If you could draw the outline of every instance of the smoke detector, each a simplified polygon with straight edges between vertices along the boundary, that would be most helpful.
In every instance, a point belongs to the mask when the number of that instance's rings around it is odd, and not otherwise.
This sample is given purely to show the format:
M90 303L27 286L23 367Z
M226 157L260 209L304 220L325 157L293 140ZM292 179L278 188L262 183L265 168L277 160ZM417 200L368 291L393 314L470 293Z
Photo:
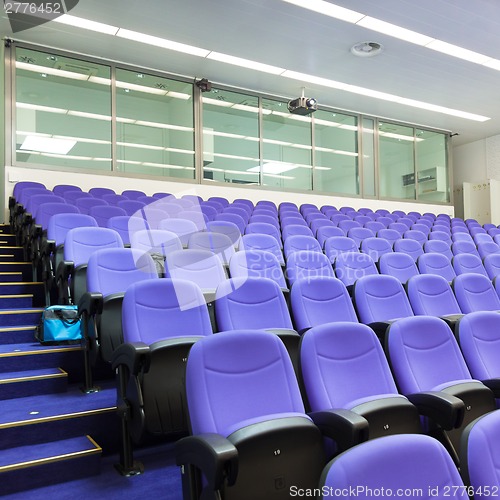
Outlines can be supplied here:
M382 45L376 42L368 41L358 43L351 47L351 53L356 56L361 57L372 57L377 55L381 53L383 49Z

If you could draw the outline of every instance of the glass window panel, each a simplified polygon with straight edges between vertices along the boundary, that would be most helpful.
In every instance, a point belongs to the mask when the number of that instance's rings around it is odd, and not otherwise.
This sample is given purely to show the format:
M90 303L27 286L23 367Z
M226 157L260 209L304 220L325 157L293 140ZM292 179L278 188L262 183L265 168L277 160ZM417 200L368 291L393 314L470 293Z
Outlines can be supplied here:
M447 152L446 135L442 133L416 129L416 160L418 172L418 199L433 202L446 202L450 201L450 192L448 171L447 164Z
M369 118L363 118L362 123L362 156L363 188L363 196L368 197L374 197L376 193L375 164L375 149L374 126L374 120Z
M314 113L315 163L315 190L322 191L355 195L359 195L358 156L357 131L357 117L327 111L319 110Z
M202 97L203 107L203 178L221 182L245 184L259 184L259 105L257 97L239 93L213 88L210 93L204 93Z
M123 172L189 179L195 179L194 127L192 84L129 70L116 69L116 101L117 169Z
M108 171L111 170L111 108L110 67L95 63L17 47L16 53L16 160L18 164L28 163L55 166Z
M415 199L415 180L414 157L414 128L390 123L379 122L378 132L379 134L379 168L380 174L379 189L381 198L408 199Z
M263 178L262 184L278 189L312 190L312 156L311 133L311 117L291 114L287 111L287 103L262 98L263 118L263 162L262 166Z

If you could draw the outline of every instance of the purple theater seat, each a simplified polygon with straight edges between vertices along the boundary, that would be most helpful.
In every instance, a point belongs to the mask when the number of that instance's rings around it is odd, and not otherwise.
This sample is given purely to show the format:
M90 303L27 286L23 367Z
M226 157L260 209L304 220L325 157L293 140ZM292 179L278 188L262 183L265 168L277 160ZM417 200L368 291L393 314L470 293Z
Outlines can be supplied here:
M297 279L305 278L306 279L318 276L329 276L334 277L332 265L327 256L320 252L316 251L301 250L291 253L286 260L286 277L291 287Z
M434 412L427 413L428 416L434 414L439 425L435 429L437 436L444 441L457 464L460 450L460 440L464 428L477 417L495 409L495 400L492 391L479 381L472 378L453 333L447 324L440 318L429 316L415 316L394 321L388 330L386 349L396 382L402 394L407 395L412 402L426 401L427 408L434 408ZM436 399L449 399L452 397L445 411L438 410L440 404L432 402Z
M398 252L405 253L411 256L414 261L416 262L420 255L424 253L422 246L418 241L409 239L400 238L395 241L393 245L393 251Z
M463 313L468 313L476 311L500 311L500 299L492 283L488 277L484 275L476 273L464 273L453 279L452 286L455 296Z
M345 286L339 279L326 276L321 276L310 278L297 280L293 285L290 295L290 302L293 319L296 329L301 333L312 327L332 322L358 322L358 320L351 299Z
M417 264L420 274L436 274L442 276L449 282L451 282L455 278L456 274L447 256L439 253L425 253L418 257Z
M357 280L364 276L371 275L378 275L378 270L372 258L367 254L355 252L344 252L336 256L334 263L335 276L341 280L348 288L353 286Z
M232 278L256 277L269 278L276 282L282 290L287 290L287 286L281 265L275 255L266 251L253 249L255 250L250 250L240 251L232 255L229 261L229 273Z
M186 372L186 389L192 435L176 443L176 462L184 467L185 482L191 486L195 498L209 497L219 490L224 498L267 499L276 498L275 487L277 477L285 484L293 484L300 488L316 488L325 461L321 433L306 414L291 362L283 344L277 336L262 331L236 330L207 337L196 342L190 351ZM203 465L197 458L203 448L207 452ZM220 475L218 463L227 473ZM200 482L201 475L206 481ZM224 457L219 455L224 449Z
M413 276L420 274L412 257L408 254L397 252L391 252L382 255L379 260L379 268L380 274L387 274L396 277L401 283L405 283Z

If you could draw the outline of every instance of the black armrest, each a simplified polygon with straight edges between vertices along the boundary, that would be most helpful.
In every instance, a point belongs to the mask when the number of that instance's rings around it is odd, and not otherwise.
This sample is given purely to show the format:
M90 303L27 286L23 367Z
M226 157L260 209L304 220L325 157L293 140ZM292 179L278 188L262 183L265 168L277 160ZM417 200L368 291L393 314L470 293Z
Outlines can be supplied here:
M452 395L441 392L422 392L409 395L407 395L408 400L416 406L420 414L430 418L446 430L451 430L458 427L462 424L465 413L465 406L462 400Z
M49 256L55 252L56 248L56 244L54 240L49 240L45 239L44 241L43 239L40 249L40 255L43 257Z
M491 390L493 391L495 398L500 398L500 378L494 378L492 379L481 380L483 381L481 382Z
M69 276L74 273L74 262L70 261L62 261L58 266L56 270L56 281L59 282L66 282L69 280Z
M141 369L147 372L149 370L150 360L150 349L148 345L142 342L137 342L133 343L124 343L117 347L113 353L112 368L114 370L121 365L125 365L130 373L136 375L141 371Z
M34 224L31 226L30 233L30 238L32 239L36 239L42 236L43 233L43 229L41 225L39 224Z
M199 469L207 480L210 490L215 491L221 489L225 480L229 486L233 485L236 480L238 472L238 452L235 446L227 439L220 435L213 433L207 433L196 436L188 436L177 441L175 445L176 457L176 464L180 466L192 465Z
M330 410L317 411L308 413L315 424L325 436L333 439L337 444L339 450L343 451L355 445L368 440L369 426L368 421L363 417L349 410L341 409L334 409Z
M103 304L104 299L101 293L86 292L81 298L78 304L78 313L80 316L84 313L90 316L94 316L98 314L102 314Z

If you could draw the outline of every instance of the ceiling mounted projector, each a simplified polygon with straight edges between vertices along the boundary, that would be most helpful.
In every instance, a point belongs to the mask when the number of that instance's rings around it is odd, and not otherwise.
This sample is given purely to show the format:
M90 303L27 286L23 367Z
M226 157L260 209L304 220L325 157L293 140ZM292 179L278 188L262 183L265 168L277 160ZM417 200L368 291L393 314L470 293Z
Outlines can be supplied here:
M312 113L317 110L317 101L313 98L308 98L303 96L296 99L290 100L288 103L288 111L293 114L304 115L308 115Z

